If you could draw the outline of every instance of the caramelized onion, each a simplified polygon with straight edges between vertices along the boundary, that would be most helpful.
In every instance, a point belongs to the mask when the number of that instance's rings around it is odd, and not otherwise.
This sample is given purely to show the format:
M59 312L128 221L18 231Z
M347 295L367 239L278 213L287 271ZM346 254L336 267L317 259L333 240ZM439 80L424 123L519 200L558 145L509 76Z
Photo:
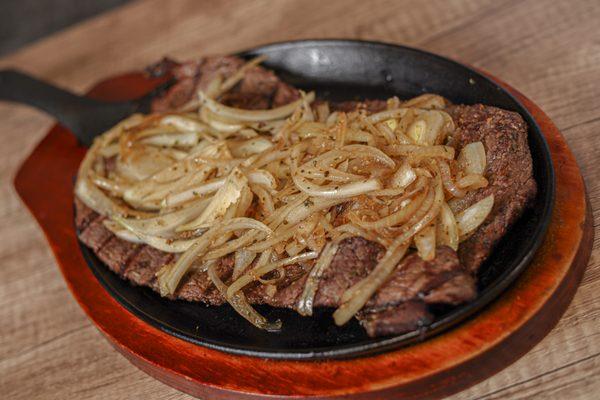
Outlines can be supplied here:
M466 144L460 152L457 158L459 167L467 174L479 175L483 175L487 164L485 148L482 142L474 142L472 143Z
M259 329L270 331L279 331L282 325L280 320L273 322L269 322L253 308L248 302L243 293L237 293L230 297L226 296L227 291L227 287L218 276L215 269L215 263L210 261L207 270L207 274L213 283L231 306L243 317Z
M395 188L404 188L411 184L416 178L416 174L414 170L413 170L408 162L403 162L394 174L391 179L391 186Z
M401 104L404 107L416 107L426 109L441 109L445 108L447 102L444 98L438 95L432 94L423 94L407 101Z
M199 238L194 240L189 247L181 256L175 264L165 266L158 274L158 281L161 295L166 296L174 293L181 279L189 269L196 258L197 258L207 251L212 242L220 234L241 229L262 229L270 233L270 229L258 221L247 218L234 218L220 225L213 226L209 229Z
M469 174L463 177L456 182L456 186L462 189L467 189L473 190L485 187L488 185L487 179L480 175Z
M452 147L443 145L427 146L410 145L402 144L398 144L396 145L391 145L386 147L385 150L388 154L396 156L406 156L413 163L415 163L428 158L439 158L449 160L454 159L455 151Z
M492 194L477 202L456 215L457 224L460 235L460 240L461 242L467 239L471 233L483 223L493 208L494 202L494 196Z
M235 252L234 263L234 267L232 277L234 280L238 278L254 260L256 257L256 252L251 252L245 249L241 249Z
M426 261L430 261L435 258L436 242L436 229L434 225L430 225L425 228L416 234L414 238L415 245L418 253L421 258Z
M444 187L449 193L456 197L461 198L465 196L466 192L455 185L453 178L451 174L450 168L447 163L443 162L439 162L438 166L441 174Z
M175 232L178 227L197 217L205 209L208 204L209 199L205 199L196 202L189 207L183 208L179 210L149 218L122 219L123 224L127 225L132 232L149 235L163 235Z
M303 99L299 100L277 108L266 110L249 110L232 108L219 103L209 98L201 91L198 93L201 104L216 115L225 118L235 121L250 122L255 122L268 121L285 118L292 114L296 108L302 104ZM313 91L306 95L305 101L312 102L315 96Z
M367 229L377 229L394 226L406 222L421 208L425 205L426 206L432 202L434 194L432 190L424 190L426 191L407 203L408 204L401 208L396 212L376 221L366 221L359 218L353 214L350 214L350 218L355 224Z
M360 157L363 158L369 157L391 168L395 168L395 161L391 158L381 150L375 147L371 146L358 144L353 145L347 145L342 147L342 150L352 153L356 154L360 154Z
M453 213L447 203L443 203L438 218L439 222L437 226L436 239L439 244L448 246L457 252L459 244L459 232L457 223Z
M162 267L157 274L161 295L173 296L184 274L199 265L235 310L260 329L279 329L280 322L270 323L250 306L242 290L249 284L263 285L268 294L278 290L273 284L285 276L287 265L301 263L304 269L313 264L296 307L302 315L311 315L320 279L335 256L341 239L358 236L380 244L387 250L373 272L341 295L342 303L334 315L336 323L343 324L355 315L396 269L409 249L415 249L423 260L434 259L436 246L445 245L455 249L483 223L493 206L493 196L469 206L467 195L489 184L483 175L486 165L483 143L466 144L458 155L446 140L455 128L451 117L444 111L445 99L434 95L424 95L403 103L396 98L387 101L387 110L367 116L365 111L331 113L326 102L311 106L315 93L300 93L300 100L271 110L244 110L220 104L218 97L237 83L262 59L254 59L226 79L219 75L198 98L184 106L189 112L133 116L97 139L82 162L75 189L78 197L87 205L107 218L103 224L119 238L181 255L175 263ZM234 256L233 283L228 288L216 272L220 257Z
M239 142L233 142L231 145L231 154L235 157L247 157L252 155L261 153L269 149L275 145L267 138L260 136L256 137Z
M116 215L112 217L115 221L138 238L138 241L142 242L162 251L172 253L179 253L187 251L195 242L192 240L174 240L166 238L145 233L142 231L132 226L129 222L132 222Z
M314 259L318 257L318 253L313 251L302 253L302 254L280 260L261 266L252 269L233 282L229 287L227 291L227 297L230 298L232 297L245 286L258 279L262 276L276 269L289 265L308 260Z
M297 187L306 194L317 197L338 198L345 198L367 193L374 190L378 190L382 188L381 183L376 179L369 179L362 181L339 185L320 186L312 183L298 174L293 174L292 178Z

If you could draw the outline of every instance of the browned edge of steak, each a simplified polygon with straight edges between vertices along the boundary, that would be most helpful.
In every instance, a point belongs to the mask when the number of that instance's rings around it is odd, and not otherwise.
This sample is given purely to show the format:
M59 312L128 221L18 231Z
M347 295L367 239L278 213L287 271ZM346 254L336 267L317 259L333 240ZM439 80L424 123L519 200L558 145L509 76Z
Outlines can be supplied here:
M494 195L494 206L490 215L471 237L462 243L459 248L459 257L463 265L474 274L491 252L495 244L502 238L509 228L521 215L523 211L536 196L537 186L533 176L533 163L527 140L527 125L519 114L494 107L479 104L472 106L452 106L448 109L457 127L453 138L453 144L459 152L466 144L479 141L483 142L487 156L487 164L484 174L490 183L487 187L467 194L461 201L460 210L492 194Z
M434 261L426 262L415 254L407 256L388 282L376 293L357 317L370 336L398 334L429 324L433 318L427 309L427 304L459 304L476 298L475 273L483 260L488 256L495 244L518 217L535 194L531 157L527 143L527 126L518 114L493 107L477 105L473 106L452 106L448 109L458 127L452 141L459 151L467 142L482 141L489 157L485 174L490 183L488 187L468 195L460 205L465 208L492 193L496 196L495 206L487 220L468 240L461 244L458 256L451 248L439 247ZM130 243L115 237L102 223L103 218L76 199L76 223L81 241L91 248L110 269L135 285L147 286L157 290L155 273L165 264L174 261L174 256L144 245ZM345 240L320 281L315 299L315 307L335 307L339 305L341 293L371 273L384 251L379 244L358 237ZM198 87L203 88L219 73L225 79L243 65L243 61L234 57L209 57L197 61L180 64L170 61L164 61L154 66L152 73L164 73L168 69L178 78L178 82L163 96L155 101L153 106L156 111L167 111L181 106L193 97ZM246 76L224 99L227 104L244 108L267 108L285 104L298 98L297 91L277 78L272 72L256 66ZM303 265L289 267L285 280L270 290L264 285L254 284L246 288L245 292L250 302L267 304L278 307L294 308L303 289L307 274ZM173 298L219 305L225 301L204 272L192 271L182 281ZM333 109L349 112L360 108L372 113L385 108L385 101L372 100L363 102L346 102L332 105ZM233 264L231 257L225 257L218 266L218 274L224 282L230 283Z
M206 89L211 82L218 76L225 79L233 75L246 62L240 58L232 56L224 57L206 57L201 59L180 64L168 59L163 60L148 69L152 75L161 75L171 72L178 81L163 95L155 99L152 104L153 111L161 112L170 111L177 109L196 96L198 89ZM297 90L279 79L273 72L260 66L256 66L251 68L246 72L242 81L224 95L221 101L225 104L247 109L268 109L286 104L299 98L299 94Z

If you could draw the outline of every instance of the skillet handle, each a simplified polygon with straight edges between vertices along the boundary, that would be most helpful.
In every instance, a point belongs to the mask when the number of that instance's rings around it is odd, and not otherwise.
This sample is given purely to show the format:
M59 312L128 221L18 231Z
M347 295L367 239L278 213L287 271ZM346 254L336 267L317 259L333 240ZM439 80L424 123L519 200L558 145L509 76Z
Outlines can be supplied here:
M0 70L0 100L6 100L21 103L35 107L48 113L71 131L78 139L82 143L89 146L93 142L93 138L103 130L110 126L120 117L125 115L132 110L131 104L107 103L77 95L42 81L16 70Z

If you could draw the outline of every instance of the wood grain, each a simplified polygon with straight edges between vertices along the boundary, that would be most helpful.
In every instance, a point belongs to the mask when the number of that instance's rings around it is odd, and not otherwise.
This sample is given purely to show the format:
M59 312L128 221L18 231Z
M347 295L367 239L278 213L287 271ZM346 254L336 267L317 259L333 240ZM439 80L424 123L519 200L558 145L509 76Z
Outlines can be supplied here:
M499 371L522 356L544 337L558 321L573 298L590 256L593 236L593 228L580 171L570 150L555 126L541 110L518 92L503 84L530 112L547 141L556 170L556 198L553 213L545 240L534 259L515 284L475 317L448 332L418 344L375 356L346 360L331 360L316 362L285 360L272 361L223 353L185 342L150 326L122 308L106 291L85 265L72 225L72 181L85 150L65 128L55 126L22 165L14 179L15 188L44 231L66 282L82 309L119 352L148 374L176 388L201 398L263 399L266 395L311 396L318 398L341 398L347 395L357 399L399 398L408 399L436 399L471 386ZM89 95L110 101L139 96L139 91L159 83L147 80L140 74L125 74L96 85Z
M238 2L152 1L134 3L37 43L0 60L0 66L16 66L80 92L102 76L135 69L168 53L181 59L209 53L228 52L272 41L313 37L349 37L389 41L420 47L484 68L521 90L548 113L565 135L582 168L595 217L600 210L600 167L597 162L600 122L600 34L599 30L600 6L596 1L473 1L333 2L317 1ZM0 229L2 265L0 269L0 391L9 398L122 398L125 392L129 398L188 398L180 393L152 379L130 365L107 344L85 318L68 293L40 232L13 192L9 183L19 164L49 127L52 120L27 108L1 104L0 109ZM551 334L523 358L492 378L452 398L459 399L485 399L554 398L593 399L600 389L600 381L592 378L600 373L600 307L597 298L600 288L599 237L597 233L592 258L583 282L569 310Z

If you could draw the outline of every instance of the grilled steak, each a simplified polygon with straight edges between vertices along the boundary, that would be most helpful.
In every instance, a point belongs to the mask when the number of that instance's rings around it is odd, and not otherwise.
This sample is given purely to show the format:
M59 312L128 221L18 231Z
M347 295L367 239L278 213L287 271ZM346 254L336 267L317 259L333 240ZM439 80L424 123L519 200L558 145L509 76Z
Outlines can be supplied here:
M531 154L527 142L527 126L519 114L494 107L479 105L473 106L452 106L449 110L458 128L453 137L455 147L458 151L466 144L479 141L483 143L488 155L485 175L489 182L489 186L467 194L460 202L459 211L493 193L495 202L491 215L470 238L461 244L459 251L461 262L468 269L474 273L489 254L495 244L518 218L529 201L535 197L536 187L533 175Z
M173 61L166 59L148 69L153 76L171 73L177 79L177 83L164 95L156 99L152 105L154 111L168 111L176 109L182 106L195 96L198 89L206 89L210 82L218 76L224 79L228 78L244 65L245 61L237 57L229 56L225 57L208 57L200 60L179 64ZM235 87L224 95L221 101L225 104L247 109L266 109L286 104L298 98L299 94L297 90L279 79L274 73L259 66L255 66L247 71L242 81Z
M370 336L377 336L402 333L430 323L432 319L427 304L459 304L476 298L475 273L492 249L534 196L536 188L532 173L532 162L527 143L527 126L518 114L492 107L478 105L474 106L452 106L447 110L453 117L457 130L452 140L458 151L469 142L482 141L486 150L488 161L485 173L490 185L466 196L458 206L462 209L493 193L495 197L494 207L488 218L468 240L462 243L458 254L448 247L438 247L434 261L425 262L416 253L405 257L388 281L377 291L357 317ZM130 243L115 237L103 224L103 218L75 198L77 228L80 240L92 249L111 270L134 284L158 290L155 274L165 263L172 262L176 256L159 251L146 245ZM319 283L314 303L315 307L335 307L340 305L340 298L344 291L368 275L383 255L384 249L377 243L357 237L344 240ZM179 108L193 98L197 88L204 88L218 75L225 79L233 74L245 62L235 57L209 57L196 62L180 64L166 59L149 70L154 74L172 73L179 81L152 105L155 111L165 111ZM260 67L252 67L243 80L226 95L223 101L232 106L251 109L268 108L288 103L299 97L297 90L279 80L272 72ZM308 271L301 265L286 267L286 277L275 286L249 285L244 291L249 301L279 307L295 308L304 287ZM173 298L218 305L226 302L204 271L191 271L182 281ZM374 112L385 108L385 102L375 100L363 102L346 102L332 105L333 110L348 111L359 109ZM226 256L219 262L217 273L226 284L232 281L233 259ZM337 212L342 215L344 207L338 207Z

